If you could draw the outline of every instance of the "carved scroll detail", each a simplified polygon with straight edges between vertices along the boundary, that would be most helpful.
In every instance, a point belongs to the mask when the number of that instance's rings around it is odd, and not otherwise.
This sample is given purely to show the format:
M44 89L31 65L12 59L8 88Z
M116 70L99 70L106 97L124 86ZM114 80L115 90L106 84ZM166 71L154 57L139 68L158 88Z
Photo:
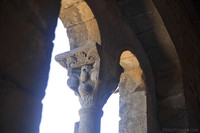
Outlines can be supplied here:
M99 45L95 43L93 44L92 44L81 47L74 49L68 52L63 53L56 56L55 59L59 64L66 68L75 68L83 66L85 64L91 64L95 62L95 60L98 60L99 58L98 52L97 49L97 45Z
M86 46L71 50L71 51L60 54L55 57L56 61L59 63L68 70L68 74L69 78L67 82L68 86L78 95L80 102L83 108L87 108L89 106L93 106L97 100L95 100L98 86L100 62L100 59L98 54L97 47L98 44L92 44Z

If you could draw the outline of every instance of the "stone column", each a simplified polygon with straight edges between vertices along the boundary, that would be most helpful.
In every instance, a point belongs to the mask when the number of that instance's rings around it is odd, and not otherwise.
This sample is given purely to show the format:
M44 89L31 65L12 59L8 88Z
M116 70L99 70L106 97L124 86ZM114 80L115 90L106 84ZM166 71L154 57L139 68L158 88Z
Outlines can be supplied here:
M68 74L69 78L67 82L68 86L72 89L79 98L80 104L81 104L81 108L79 112L80 116L80 120L78 128L78 130L76 125L76 132L81 133L100 133L100 124L101 118L103 114L102 108L109 97L116 88L109 86L109 81L108 83L102 79L100 83L100 79L99 77L100 65L100 57L98 53L98 44L90 44L92 45L88 45L74 49L68 52L57 55L55 59L58 62L64 67L68 70ZM108 87L109 89L105 88Z

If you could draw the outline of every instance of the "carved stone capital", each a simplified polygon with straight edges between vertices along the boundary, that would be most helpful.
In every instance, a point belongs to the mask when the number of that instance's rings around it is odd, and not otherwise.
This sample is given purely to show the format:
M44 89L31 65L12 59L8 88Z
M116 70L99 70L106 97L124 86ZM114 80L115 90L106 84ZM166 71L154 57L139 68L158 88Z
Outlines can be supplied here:
M56 61L65 68L68 69L68 74L69 78L67 82L68 86L74 91L76 95L78 95L82 108L93 108L97 106L99 106L98 92L99 78L100 60L97 47L98 47L98 44L91 44L83 47L80 47L76 49L71 50L71 51L60 54L55 57Z
M98 46L98 44L94 43L93 44L87 45L74 49L71 50L67 52L60 54L55 57L55 60L62 66L67 69L72 68L79 68L84 65L87 64L95 64L93 63L97 60L99 60L99 56L97 48Z
M111 65L116 63L108 56L104 60L103 57L100 61L100 56L98 51L100 46L94 42L94 44L86 45L58 55L55 58L58 63L68 70L68 74L69 78L67 82L68 86L72 89L79 98L80 103L82 107L79 112L80 116L80 120L78 129L74 130L80 133L100 133L100 121L103 114L102 108L112 93L117 87L118 81L119 80L115 78L119 75L119 73L114 64L112 70L106 70L107 66L111 66ZM100 65L102 69L100 72Z

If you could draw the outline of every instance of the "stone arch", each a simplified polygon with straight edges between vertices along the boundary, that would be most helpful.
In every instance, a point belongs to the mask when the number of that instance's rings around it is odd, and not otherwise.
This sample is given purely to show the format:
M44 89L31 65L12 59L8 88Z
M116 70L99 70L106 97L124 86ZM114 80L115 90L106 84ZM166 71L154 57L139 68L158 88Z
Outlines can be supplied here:
M176 48L175 49L174 43L171 38L160 15L157 10L153 2L149 0L145 0L134 2L136 1L128 0L126 1L118 1L117 5L121 13L120 17L124 19L124 22L128 24L134 33L139 42L143 49L147 57L151 67L152 73L148 73L145 68L146 68L143 61L143 57L138 50L139 48L135 47L137 40L132 44L124 45L132 48L141 65L144 70L145 76L149 76L149 74L153 76L152 83L153 81L156 94L155 96L157 103L157 109L156 109L158 120L158 124L162 131L166 127L188 127L188 122L186 113L185 102L185 97L184 92L182 70Z
M155 132L156 120L155 113L156 107L154 106L155 102L154 90L153 89L154 84L153 78L152 71L145 53L140 43L134 33L130 30L129 26L118 18L120 14L118 9L115 5L111 5L116 8L116 12L111 12L104 2L102 0L101 4L96 1L95 2L87 0L87 2L91 9L87 8L94 13L92 17L96 16L95 17L95 25L99 28L98 32L91 33L92 38L94 33L95 37L99 39L87 40L87 36L90 35L82 36L82 34L76 34L76 32L80 32L78 26L82 27L86 32L87 30L87 26L85 27L84 15L83 12L78 12L80 7L77 6L81 3L85 6L87 4L80 2L71 3L67 6L63 8L63 5L61 8L60 17L64 24L67 29L71 28L75 30L74 35L68 32L69 40L71 36L70 45L72 50L73 49L92 42L92 41L97 42L101 44L101 49L100 53L102 65L101 68L101 74L100 78L105 78L103 80L112 81L114 86L119 82L120 72L121 74L119 62L120 56L123 50L127 48L131 49L132 53L134 53L137 57L145 74L145 83L150 91L148 93L150 94L146 98L146 102L149 102L146 108L154 108L148 112L149 116L144 120L148 120L145 124L149 123L148 124L148 131ZM69 18L66 14L71 14L70 10L74 10L77 15L72 14ZM112 76L108 76L108 72ZM94 29L95 28L89 27L88 28ZM98 5L99 4L102 6L98 7ZM72 7L76 7L75 9ZM88 19L90 21L92 20ZM81 41L82 38L82 43ZM109 87L112 88L114 87Z
M99 44L101 44L100 35L99 29L95 18L90 8L84 0L62 0L61 2L61 6L60 13L59 17L63 23L65 28L67 29L67 33L69 40L70 44L70 48L73 49L82 46L86 44L90 44L96 42Z
M101 45L101 53L100 51L101 61L107 67L101 67L102 76L106 76L107 69L111 67L113 68L109 70L114 79L106 79L117 82L120 74L119 67L119 57L124 49L127 48L131 49L138 60L144 73L146 87L148 88L147 95L147 107L149 110L147 118L148 132L154 132L156 128L155 124L158 118L158 126L162 129L164 127L183 127L187 126L187 117L185 111L185 103L183 91L182 73L179 59L172 41L156 9L150 0L148 4L148 10L146 10L146 6L142 1L138 6L142 10L132 16L127 15L127 20L132 21L128 23L119 18L124 14L120 14L127 11L125 7L123 12L118 8L124 4L123 1L119 7L115 4L111 4L112 10L108 8L109 3L102 1L101 4L96 1L86 0L86 2L79 0L75 1L63 0L60 15L60 17L68 31L68 37L69 35L71 49L95 42ZM157 113L157 117L156 119L155 113ZM143 23L140 23L142 18Z

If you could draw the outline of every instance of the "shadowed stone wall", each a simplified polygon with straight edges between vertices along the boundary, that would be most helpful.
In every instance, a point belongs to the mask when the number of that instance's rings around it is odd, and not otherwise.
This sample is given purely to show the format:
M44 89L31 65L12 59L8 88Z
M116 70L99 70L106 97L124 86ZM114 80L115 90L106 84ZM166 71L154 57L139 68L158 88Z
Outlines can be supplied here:
M56 25L60 7L60 0L16 0L4 0L0 2L1 9L0 7L0 38L1 42L0 47L0 133L38 133L41 116L42 106L41 101L44 95L48 77L49 67L51 57L51 53L53 46L52 40L54 39L54 32Z
M170 1L171 0L163 1L153 0L161 16L166 27L175 46L179 57L182 69L182 73L183 79L186 102L186 106L188 114L189 124L189 128L198 128L199 130L200 124L200 0L188 0L180 1L182 0Z
M199 24L199 19L197 7L199 7L197 0L196 5L192 4L192 1L162 1L140 0L142 1L134 0L118 0L117 3L122 13L122 18L125 22L129 23L131 27L136 34L149 58L153 70L155 81L155 85L157 97L157 114L159 126L162 132L164 127L171 128L186 128L189 126L188 119L195 119L191 127L196 128L200 125L198 111L199 113L199 93L198 89L199 75L198 67L199 57ZM191 112L195 113L197 115L191 115ZM180 66L185 62L184 66Z

